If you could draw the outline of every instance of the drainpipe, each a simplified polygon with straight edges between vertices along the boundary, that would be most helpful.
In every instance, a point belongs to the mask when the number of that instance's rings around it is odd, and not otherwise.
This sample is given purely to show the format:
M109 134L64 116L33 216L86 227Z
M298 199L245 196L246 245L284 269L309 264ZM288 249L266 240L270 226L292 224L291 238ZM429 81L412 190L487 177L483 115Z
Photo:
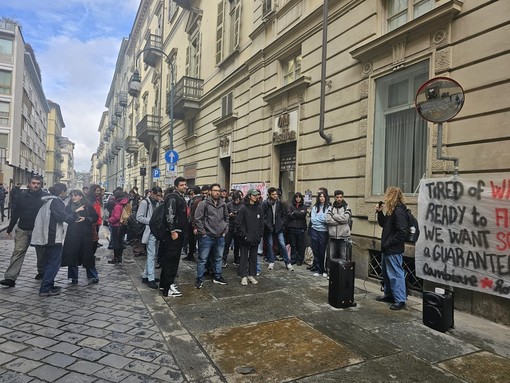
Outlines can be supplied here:
M326 73L327 47L327 31L328 9L328 0L324 0L323 9L323 22L322 45L322 51L321 74L321 88L320 99L319 134L329 145L332 141L332 134L324 134L324 124L325 102Z

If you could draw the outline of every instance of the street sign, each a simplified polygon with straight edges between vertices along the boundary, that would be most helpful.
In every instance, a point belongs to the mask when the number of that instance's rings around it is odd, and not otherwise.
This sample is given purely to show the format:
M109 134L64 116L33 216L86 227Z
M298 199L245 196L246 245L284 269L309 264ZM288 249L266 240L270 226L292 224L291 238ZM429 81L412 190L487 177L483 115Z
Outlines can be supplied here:
M169 163L168 165L167 163L167 172L176 172L177 168L177 166L178 165L174 164Z
M160 178L160 169L158 168L154 168L156 169L152 169L152 178Z
M174 164L179 160L179 156L177 152L174 150L170 150L165 153L165 159L167 163Z

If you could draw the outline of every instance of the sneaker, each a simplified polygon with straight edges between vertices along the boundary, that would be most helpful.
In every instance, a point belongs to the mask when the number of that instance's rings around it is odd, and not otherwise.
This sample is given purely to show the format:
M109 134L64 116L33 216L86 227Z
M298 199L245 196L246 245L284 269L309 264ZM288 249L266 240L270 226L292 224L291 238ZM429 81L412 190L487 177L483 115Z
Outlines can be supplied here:
M14 287L15 285L15 280L9 279L5 279L0 281L0 285L10 287Z
M142 282L143 284L147 284L149 282L148 279L149 278L142 278Z
M316 277L322 276L322 274L320 273L314 273L313 276Z
M203 281L202 281L198 279L197 279L195 284L195 288L197 289L201 289L203 286Z
M234 261L232 264L235 266L239 266L239 262Z
M287 270L292 271L294 271L294 269L291 263L288 263L286 266Z
M241 285L243 286L247 286L248 285L248 281L247 277L242 277L241 281Z
M71 282L71 284L75 285L78 284L78 279L72 279Z
M326 278L330 278L329 277L327 273L323 273L323 275L322 276Z
M158 284L154 281L149 281L147 284L148 287L152 289L158 289Z
M273 270L274 268L274 264L272 261L270 264L269 262L268 268L269 270Z
M99 283L99 279L97 278L90 278L88 281L88 285L94 284L98 284Z
M43 273L39 273L33 278L36 280L42 280L43 276Z
M45 292L39 292L39 296L41 297L45 297L59 295L61 291L61 287L51 287L49 291Z
M217 284L226 285L228 284L226 280L221 276L217 278L212 279L214 280L212 281Z
M248 276L248 281L253 284L256 285L254 284L258 284L258 281L252 276Z
M182 293L178 290L176 285L175 284L171 284L168 292L168 296L177 297L181 297L182 295Z
M226 261L222 263L222 268L226 268L227 266L227 262Z

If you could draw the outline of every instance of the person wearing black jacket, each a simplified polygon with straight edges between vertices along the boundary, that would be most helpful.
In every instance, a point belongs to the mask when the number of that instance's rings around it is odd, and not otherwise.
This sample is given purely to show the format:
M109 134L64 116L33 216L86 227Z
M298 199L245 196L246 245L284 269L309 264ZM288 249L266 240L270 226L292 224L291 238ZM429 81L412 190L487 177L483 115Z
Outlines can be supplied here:
M227 268L227 261L228 255L232 241L233 241L234 251L234 264L239 264L239 248L238 237L235 235L236 219L237 214L243 205L241 202L241 197L239 191L235 191L232 195L232 200L227 203L227 210L229 218L229 229L225 237L225 244L223 254L222 266Z
M8 238L10 237L14 227L18 224L15 234L14 244L14 250L11 257L9 266L5 273L5 279L0 281L0 285L11 287L15 287L15 282L20 273L27 250L30 244L32 232L34 225L35 219L40 208L43 204L41 197L48 195L41 190L42 185L42 181L41 177L35 175L30 178L28 191L21 192L16 204L16 208L13 210L9 225L6 230ZM41 280L44 272L44 252L36 247L37 259L37 275L34 279Z
M390 310L399 310L405 308L406 296L406 288L405 275L403 267L403 257L405 246L405 241L407 230L407 217L406 208L402 191L397 187L391 186L387 188L384 197L384 203L379 203L376 207L376 211L379 225L383 228L381 240L382 266L382 271L384 283L384 295L376 298L379 301L394 303L390 306ZM383 210L385 206L386 214Z
M288 236L291 247L291 264L296 264L300 267L304 261L304 253L305 249L304 242L304 234L307 229L306 217L307 213L307 206L305 205L303 196L300 192L296 192L293 197L291 204L288 205L287 222Z
M175 190L165 196L166 224L167 233L171 233L168 238L160 242L160 249L162 266L159 285L161 291L164 296L180 297L182 294L175 286L174 281L178 270L181 254L182 246L187 235L188 224L187 211L187 205L184 198L184 194L187 188L185 177L177 177L174 181Z
M245 286L248 285L248 281L253 284L259 283L255 278L257 271L257 251L259 243L263 235L264 229L264 221L263 212L259 202L260 192L256 189L250 189L247 194L246 198L236 217L236 233L239 239L241 247L240 252L240 257L239 274L241 277L241 285Z
M265 227L264 237L267 247L267 257L269 262L268 269L271 270L274 268L274 264L275 258L273 250L273 235L276 236L280 254L284 259L286 267L289 271L294 271L288 255L284 236L284 232L287 216L287 212L283 207L283 205L279 199L277 189L273 187L268 189L268 198L262 203L262 207L264 215Z

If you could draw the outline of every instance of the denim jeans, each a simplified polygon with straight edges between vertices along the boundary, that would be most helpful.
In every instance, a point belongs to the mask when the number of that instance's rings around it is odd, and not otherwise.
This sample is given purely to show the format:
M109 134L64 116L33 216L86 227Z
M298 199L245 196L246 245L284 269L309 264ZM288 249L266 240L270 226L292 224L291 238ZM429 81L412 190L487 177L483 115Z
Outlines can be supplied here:
M280 254L284 259L285 264L291 263L290 261L287 250L284 236L283 232L279 232L281 233L276 234L278 247L279 247ZM273 233L269 232L266 236L267 246L267 258L270 263L274 263L275 257L273 251Z
M213 259L214 277L217 278L221 277L222 273L222 260L225 242L225 238L224 236L217 238L209 236L199 237L199 246L197 266L197 280L202 281L208 256L212 252Z
M396 303L405 302L406 300L406 286L405 275L403 267L403 254L397 254L387 255L383 253L382 256L382 271L384 283L384 295L386 296L393 297Z
M226 235L225 238L225 244L223 254L223 262L227 262L229 252L231 243L233 242L233 244L234 250L233 248L234 256L234 262L239 263L239 253L240 249L238 237L234 235L234 228L229 228L229 230Z
M63 248L61 244L58 244L50 246L44 246L45 252L45 257L44 274L39 292L40 293L44 293L49 292L50 288L54 286L54 279L58 272L60 268L62 257L62 252Z
M150 233L146 247L146 251L147 255L146 262L142 277L148 279L148 281L155 281L155 264L159 246L156 237Z
M78 266L68 266L68 279L74 279L78 280L79 270ZM98 279L98 273L96 268L95 266L91 268L86 268L86 271L87 279Z

